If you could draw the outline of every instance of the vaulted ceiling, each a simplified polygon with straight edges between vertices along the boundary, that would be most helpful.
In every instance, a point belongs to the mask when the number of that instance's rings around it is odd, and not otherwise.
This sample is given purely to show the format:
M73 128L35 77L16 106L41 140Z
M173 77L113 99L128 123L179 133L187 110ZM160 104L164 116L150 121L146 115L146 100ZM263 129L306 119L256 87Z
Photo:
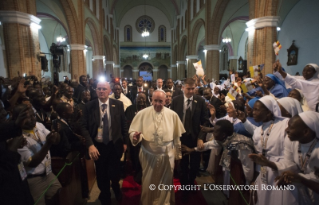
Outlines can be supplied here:
M110 13L114 15L116 20L117 25L119 25L124 15L132 8L141 5L146 5L155 7L160 10L166 15L169 20L170 24L173 25L174 19L180 12L180 5L182 0L109 0L109 6L111 6L111 10ZM145 13L141 10L141 14Z

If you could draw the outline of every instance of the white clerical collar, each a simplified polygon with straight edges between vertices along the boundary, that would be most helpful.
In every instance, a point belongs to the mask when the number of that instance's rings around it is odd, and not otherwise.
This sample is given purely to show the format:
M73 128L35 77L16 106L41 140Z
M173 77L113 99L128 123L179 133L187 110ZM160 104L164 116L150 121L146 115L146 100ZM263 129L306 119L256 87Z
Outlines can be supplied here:
M162 88L157 87L158 90L162 90Z
M140 88L143 92L143 86L139 87L137 86L138 91Z

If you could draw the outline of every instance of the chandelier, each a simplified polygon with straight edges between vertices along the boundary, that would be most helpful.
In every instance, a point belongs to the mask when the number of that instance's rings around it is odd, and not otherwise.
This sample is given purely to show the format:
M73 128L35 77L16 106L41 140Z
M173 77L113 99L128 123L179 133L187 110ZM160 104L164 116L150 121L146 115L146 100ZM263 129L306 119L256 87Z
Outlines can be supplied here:
M142 34L142 37L148 37L149 36L149 32L145 27L145 29Z
M222 39L223 44L224 43L230 43L231 42L231 38L226 38L228 37Z
M66 40L63 36L62 38L61 31L61 24L60 26L60 35L56 38L57 42L61 42L60 43L65 41Z
M145 53L143 56L144 59L146 59L150 56L149 55Z

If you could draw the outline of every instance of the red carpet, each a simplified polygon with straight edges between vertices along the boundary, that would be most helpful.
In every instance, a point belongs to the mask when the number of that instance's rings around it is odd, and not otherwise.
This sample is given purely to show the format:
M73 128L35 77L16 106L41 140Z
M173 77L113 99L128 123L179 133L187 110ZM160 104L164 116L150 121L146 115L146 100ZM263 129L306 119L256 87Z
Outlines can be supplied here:
M123 199L121 204L124 205L130 204L131 205L139 205L141 193L141 186L134 181L133 176L129 175L123 180L122 189L123 195ZM203 196L201 192L202 191L198 191L190 193L189 199L187 204L194 204L207 205L206 201ZM175 197L176 205L183 205L182 201L181 196L182 198L182 192L180 191L175 191ZM180 185L180 183L178 179L174 179L174 185Z

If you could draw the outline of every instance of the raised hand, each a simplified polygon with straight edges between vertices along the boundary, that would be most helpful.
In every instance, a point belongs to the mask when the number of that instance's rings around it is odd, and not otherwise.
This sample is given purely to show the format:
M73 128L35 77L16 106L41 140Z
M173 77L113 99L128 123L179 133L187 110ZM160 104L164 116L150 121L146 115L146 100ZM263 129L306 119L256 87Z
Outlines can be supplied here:
M215 119L216 117L216 111L215 107L211 104L208 104L207 107L209 109L211 116L212 119Z
M246 114L243 112L239 110L237 112L237 118L239 119L244 123L246 120Z

